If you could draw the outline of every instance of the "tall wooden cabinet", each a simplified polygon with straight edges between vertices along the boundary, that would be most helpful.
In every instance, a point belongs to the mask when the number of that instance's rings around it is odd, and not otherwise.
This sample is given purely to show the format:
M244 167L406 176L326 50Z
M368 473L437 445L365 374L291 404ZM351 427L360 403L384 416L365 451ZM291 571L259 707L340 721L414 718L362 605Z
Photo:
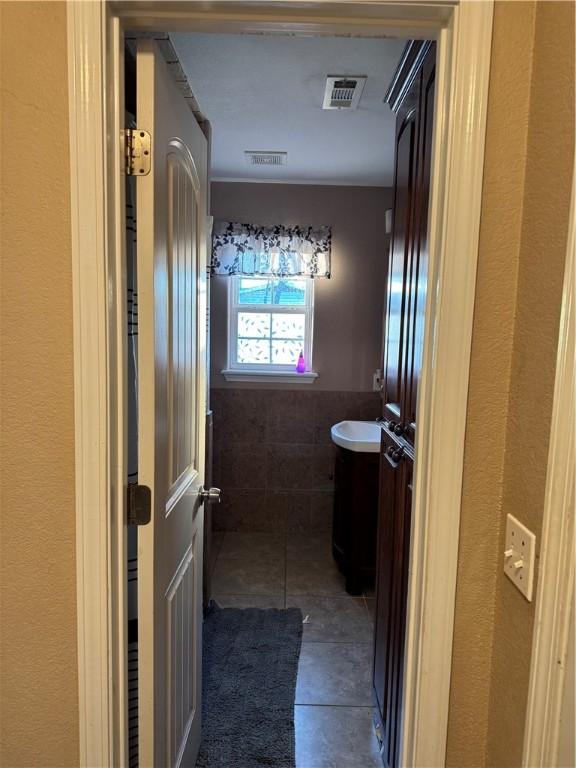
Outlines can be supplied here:
M376 613L373 680L377 729L381 743L381 755L386 768L398 767L402 719L402 696L412 496L412 481L416 427L416 404L422 362L428 263L428 216L434 101L435 63L435 44L427 41L412 41L407 44L387 95L387 101L397 116L393 222L385 314L381 389L383 418L380 463Z
M406 437L413 445L416 426L416 400L422 360L424 322L427 282L428 254L427 228L434 101L435 63L435 43L418 41L409 43L388 94L389 105L397 115L393 223L386 306L385 329L381 389L384 418L392 423L395 434Z

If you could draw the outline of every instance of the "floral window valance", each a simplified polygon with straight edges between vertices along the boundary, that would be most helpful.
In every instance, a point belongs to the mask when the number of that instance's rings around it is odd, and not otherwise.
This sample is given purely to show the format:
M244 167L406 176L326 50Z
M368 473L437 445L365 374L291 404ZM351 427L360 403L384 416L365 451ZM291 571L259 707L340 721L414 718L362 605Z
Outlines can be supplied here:
M315 278L329 278L331 266L331 231L329 227L316 228L310 227L260 226L230 222L214 223L212 243L211 274L220 275L275 276L273 277L304 276Z

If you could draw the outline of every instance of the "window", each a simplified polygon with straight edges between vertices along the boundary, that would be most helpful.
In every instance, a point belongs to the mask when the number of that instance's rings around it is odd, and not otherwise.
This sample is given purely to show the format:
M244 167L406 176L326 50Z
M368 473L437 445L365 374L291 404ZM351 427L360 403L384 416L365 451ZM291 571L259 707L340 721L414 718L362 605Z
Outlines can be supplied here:
M230 278L229 297L229 336L227 374L247 372L254 374L295 374L300 352L304 355L307 371L311 372L312 352L313 301L313 279L298 277L252 277L237 276ZM309 373L305 378L309 379L316 375Z

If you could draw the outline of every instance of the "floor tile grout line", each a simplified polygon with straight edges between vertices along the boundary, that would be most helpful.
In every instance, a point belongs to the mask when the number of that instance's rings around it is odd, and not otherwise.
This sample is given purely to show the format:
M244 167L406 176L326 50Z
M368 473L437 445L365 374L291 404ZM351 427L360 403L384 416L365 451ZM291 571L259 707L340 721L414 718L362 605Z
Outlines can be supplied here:
M342 640L308 640L303 637L302 645L325 644L343 645L366 646L371 647L373 642L369 641Z
M372 624L372 614L370 608L368 604L368 599L366 595L363 595L363 598L366 610L368 617L369 622Z
M356 602L360 601L363 609L365 608L364 602L361 597L357 597L332 593L326 593L322 594L318 593L302 593L288 592L288 595L300 598L327 599L350 602L351 601Z
M325 704L318 703L314 704L299 704L295 703L293 707L310 707L329 708L352 709L373 709L374 705L370 704Z
M211 568L211 580L213 581L214 574L217 566L223 544L226 536L226 532L223 532L222 538L219 546L216 553L213 564Z

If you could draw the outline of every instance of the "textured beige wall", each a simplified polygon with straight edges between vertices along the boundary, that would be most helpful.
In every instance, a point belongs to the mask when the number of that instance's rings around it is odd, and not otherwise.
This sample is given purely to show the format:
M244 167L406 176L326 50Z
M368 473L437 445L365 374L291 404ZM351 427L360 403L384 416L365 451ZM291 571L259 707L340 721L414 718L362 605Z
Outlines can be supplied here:
M500 560L498 549L510 374L511 370L516 289L522 222L522 207L528 127L532 49L535 7L526 3L498 3L495 9L480 238L473 334L465 456L456 613L447 757L448 765L455 768L483 765L488 722L496 576Z
M0 403L2 423L1 593L0 764L4 766L72 766L78 764L78 694L76 635L73 377L66 38L66 12L64 3L0 2L1 38L1 110L2 116L1 179L2 206L1 267L2 392Z
M539 555L557 345L574 152L574 81L575 65L574 4L566 2L541 2L537 5L532 72L532 82L522 227L504 472L503 514L512 513L537 535L537 556ZM518 765L522 754L523 725L528 689L535 603L527 603L498 568L487 756L488 765Z
M568 196L573 94L573 3L498 2L496 6L483 207L465 464L462 528L448 749L449 766L519 765L529 658L529 637L534 609L500 577L499 539L505 511L513 511L539 534ZM70 766L78 763L77 684L74 537L71 294L69 227L65 9L61 3L0 3L2 103L2 457L3 484L1 534L2 598L0 708L2 766Z
M392 206L392 190L388 188L216 182L212 184L211 212L216 220L232 220L266 224L332 225L332 279L315 281L314 340L314 368L320 376L312 386L314 390L371 391L373 373L380 366L382 334L381 330L388 260L388 238L384 233L384 211ZM213 387L259 387L253 384L227 384L219 372L226 367L227 293L228 278L222 277L211 281L211 374ZM266 388L280 388L267 383Z
M496 2L495 11L479 259L468 414L447 761L448 766L515 766L520 765L529 670L534 603L528 603L501 574L502 536L506 513L513 513L540 535L548 440L574 140L574 7L572 3Z

